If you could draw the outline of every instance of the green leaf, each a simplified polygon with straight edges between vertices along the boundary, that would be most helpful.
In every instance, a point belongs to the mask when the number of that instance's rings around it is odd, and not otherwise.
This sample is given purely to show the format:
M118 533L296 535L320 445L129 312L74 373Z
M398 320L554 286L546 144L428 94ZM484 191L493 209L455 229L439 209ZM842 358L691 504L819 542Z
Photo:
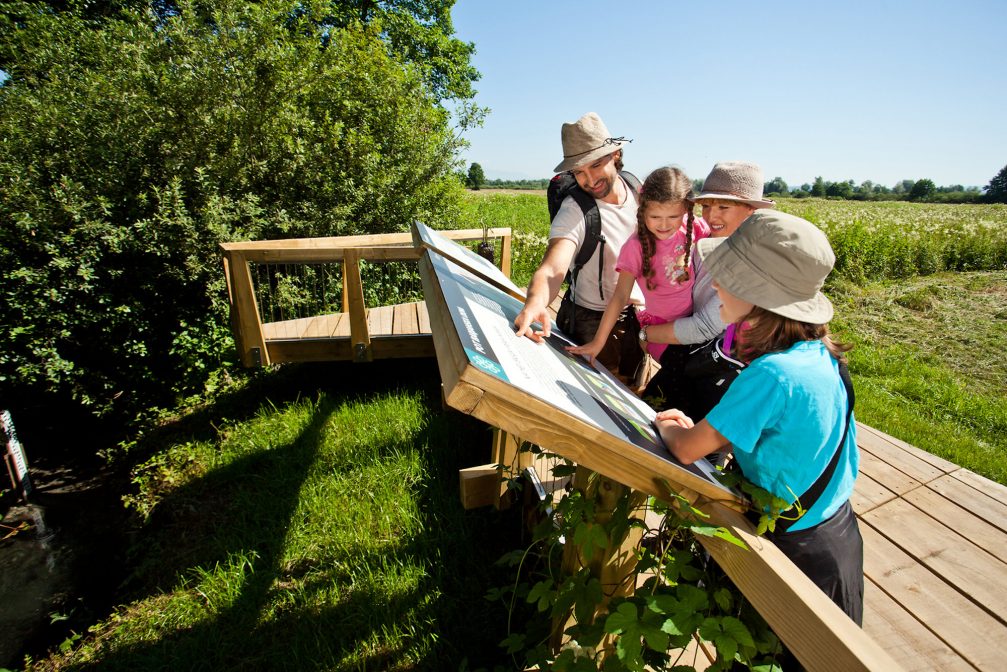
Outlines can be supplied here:
M729 612L731 608L733 600L732 597L732 592L726 588L722 588L714 592L714 600L720 609L725 612Z
M605 622L605 632L613 634L637 632L639 619L637 607L633 604L629 602L624 602L618 606L617 610L609 615Z
M755 645L753 638L748 628L737 618L730 616L725 616L721 622L721 626L725 634L730 635L741 647L754 647Z
M525 600L529 603L533 603L537 602L537 608L540 612L548 609L555 598L555 591L552 590L553 584L552 579L545 579L535 584L530 591Z
M515 654L520 652L525 649L526 635L523 633L511 633L508 637L501 641L499 645L504 648L508 654Z

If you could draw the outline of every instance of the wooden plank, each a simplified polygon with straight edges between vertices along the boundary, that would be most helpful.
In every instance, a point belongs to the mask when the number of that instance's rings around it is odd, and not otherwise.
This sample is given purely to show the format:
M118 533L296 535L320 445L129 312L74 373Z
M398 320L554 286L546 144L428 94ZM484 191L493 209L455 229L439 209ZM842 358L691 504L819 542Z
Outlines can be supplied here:
M269 352L270 360L274 363L336 361L348 361L353 359L353 353L349 339L335 340L331 339L303 340L294 339L286 340L270 341L267 345Z
M509 228L507 235L500 237L500 252L499 269L509 278L511 274L512 240Z
M955 477L977 489L984 494L1007 506L1007 487L1001 484L981 476L967 469L961 469L952 472Z
M411 233L378 234L353 236L288 239L224 243L219 246L226 252L236 252L244 255L247 260L255 262L290 263L294 262L305 263L337 262L343 260L346 250L355 248L361 251L359 258L372 260L385 259L419 259L419 251L414 248ZM483 229L437 231L442 235L455 240L482 240ZM487 234L492 237L510 240L511 232L510 228L491 228Z
M370 336L368 331L366 310L363 295L359 264L359 254L356 249L347 250L344 265L344 288L346 299L344 310L350 317L350 338L355 361L371 361L372 355L370 348Z
M997 558L1007 558L1007 532L994 526L969 511L971 500L950 500L929 487L923 487L906 493L902 498L941 522Z
M418 333L418 329L417 312L415 303L409 303L407 304L398 304L393 307L393 319L391 331L393 335L414 335Z
M914 456L927 462L945 473L949 473L958 469L959 466L945 459L928 452L870 426L857 422L857 433L865 432L894 446L909 453Z
M338 321L338 316L331 314L314 316L306 319L305 326L299 337L302 338L328 338L333 330L333 323Z
M899 499L888 503L864 515L861 519L922 564L1007 626L1007 564L979 547L950 527L958 520L948 520L946 525L904 500Z
M330 338L343 314L337 313L283 321L264 323L262 327L265 340L285 340L305 338Z
M417 306L417 316L419 333L427 334L431 333L431 326L427 307L425 302L420 302Z
M870 580L866 580L865 585L863 629L907 672L974 672L975 668L961 657L917 619Z
M354 351L348 338L341 339L300 339L272 341L267 344L271 360L275 363L329 361L354 361ZM431 335L418 335L416 336L388 337L372 341L371 348L376 359L415 358L436 356Z
M959 477L959 471L931 482L928 486L945 497L954 501L967 502L969 510L974 514L1000 530L1007 531L1007 505L990 496L985 492L978 490Z
M918 482L925 483L935 479L947 473L941 468L911 452L904 450L885 438L878 435L873 432L867 431L860 435L858 426L857 443L862 453L869 453L883 460L889 465L897 469ZM957 470L957 465L951 465Z
M459 470L459 488L462 507L467 510L495 504L498 499L499 470L494 463Z
M244 366L249 367L260 365L268 365L270 362L261 327L261 320L254 294L254 287L248 265L248 261L241 253L227 253L229 264L224 268L230 272L230 280L229 285L233 290L234 301L231 306L238 328L235 339L239 349L239 355Z
M436 353L431 335L427 334L420 334L413 336L396 336L380 338L372 341L371 346L375 359L413 358L425 358L434 357Z
M871 452L860 450L860 456L859 473L869 477L897 495L900 495L921 485L920 482L910 477L902 471L893 466L880 457Z
M897 603L923 623L958 655L980 670L1002 670L1002 653L999 646L990 646L990 642L1007 642L1007 627L945 582L937 580L931 572L869 525L861 524L861 530L865 543L864 574Z
M345 313L340 313L340 320L334 325L334 329L330 336L332 337L343 338L341 337L349 338L351 333L350 320L349 315Z
M853 494L850 499L855 512L860 515L897 497L892 491L869 476L862 473L857 477Z
M393 335L393 326L395 306L380 306L367 309L367 325L368 331L372 340L379 337L384 337Z

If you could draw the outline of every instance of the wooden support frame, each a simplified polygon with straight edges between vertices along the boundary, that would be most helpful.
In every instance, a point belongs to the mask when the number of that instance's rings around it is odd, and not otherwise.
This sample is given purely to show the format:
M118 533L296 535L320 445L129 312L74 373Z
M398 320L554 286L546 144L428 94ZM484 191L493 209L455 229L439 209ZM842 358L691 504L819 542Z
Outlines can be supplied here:
M770 542L755 535L753 525L738 511L738 502L705 485L699 478L679 473L664 460L627 443L512 386L472 365L459 337L432 261L427 257L419 263L447 405L539 445L633 489L667 500L666 484L709 516L711 521L725 527L748 546L747 550L718 539L702 539L706 548L795 655L808 669L844 672L863 670L886 672L900 669L888 654L864 632Z
M346 360L366 362L389 357L421 357L434 355L425 308L391 312L371 310L365 303L360 271L360 261L416 261L422 252L414 247L411 232L352 236L237 242L220 244L231 312L231 326L241 362L246 367L264 366L281 362ZM343 266L342 316L334 315L328 318L345 318L349 327L347 335L334 334L327 338L276 337L272 325L263 325L249 264L285 264L337 263ZM498 242L499 269L509 277L511 262L511 229L499 228L437 231L440 236L457 241L491 239ZM410 325L408 334L380 331L389 318ZM380 317L377 330L369 322Z

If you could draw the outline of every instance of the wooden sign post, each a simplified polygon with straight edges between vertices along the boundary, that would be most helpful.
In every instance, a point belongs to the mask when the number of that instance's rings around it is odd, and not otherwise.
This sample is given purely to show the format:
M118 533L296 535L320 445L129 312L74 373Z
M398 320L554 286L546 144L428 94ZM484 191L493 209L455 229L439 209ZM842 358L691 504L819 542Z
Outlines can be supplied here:
M771 543L755 535L753 527L741 513L744 500L716 480L714 467L704 460L688 466L678 463L664 447L653 425L655 412L606 371L595 368L563 349L569 342L557 332L542 344L514 336L513 321L523 305L520 299L487 279L438 252L434 242L419 263L446 404L531 442L633 489L666 499L668 487L710 516L712 522L725 527L748 545L747 550L717 539L701 539L706 548L794 654L809 669L849 672L857 670L896 671L900 667ZM414 228L414 240L421 237Z

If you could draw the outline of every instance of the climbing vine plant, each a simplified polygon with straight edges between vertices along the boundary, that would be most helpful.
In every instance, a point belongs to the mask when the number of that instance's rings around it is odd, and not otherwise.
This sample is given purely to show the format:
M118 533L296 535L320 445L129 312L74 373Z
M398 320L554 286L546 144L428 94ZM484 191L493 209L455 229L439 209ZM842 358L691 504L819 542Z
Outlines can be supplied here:
M487 598L508 610L508 634L501 644L513 658L517 669L555 670L561 672L670 670L676 672L695 669L695 647L687 655L687 648L694 639L714 658L706 670L779 670L780 642L758 613L703 549L699 537L714 537L745 547L728 529L711 524L705 514L667 487L664 501L635 492L600 475L585 471L576 473L571 487L556 501L548 497L541 502L529 545L506 554L500 561L516 570L513 583L489 591ZM723 475L726 482L744 490L761 513L759 533L773 529L776 520L789 505L732 473ZM550 454L557 462L552 475L557 478L575 475L576 468L568 461ZM510 486L520 488L520 480L510 477ZM542 451L537 446L525 445L522 450ZM657 527L648 526L647 520L661 520ZM645 516L648 508L658 515Z

